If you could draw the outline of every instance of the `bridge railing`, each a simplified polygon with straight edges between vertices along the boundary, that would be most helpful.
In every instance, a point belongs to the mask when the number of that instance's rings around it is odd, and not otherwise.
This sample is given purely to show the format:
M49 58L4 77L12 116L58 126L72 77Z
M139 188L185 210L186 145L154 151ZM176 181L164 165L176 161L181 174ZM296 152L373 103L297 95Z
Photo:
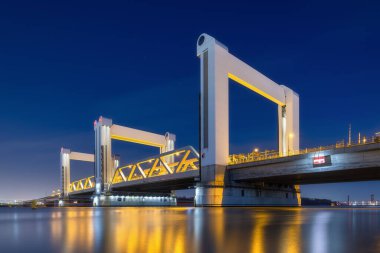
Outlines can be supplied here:
M120 167L117 169L113 178L112 184L116 184L131 181L138 180L142 180L147 178L158 177L175 174L181 173L194 170L199 170L199 155L192 146L188 146L183 148L168 152L155 156L124 166Z
M233 154L229 156L229 164L231 165L244 163L257 161L273 159L285 156L280 156L279 152L275 150L264 150L266 151L259 152L253 151L250 153ZM358 146L371 144L380 142L380 140L375 138L371 138L368 142L367 140L363 141L349 144L344 143L344 141L338 141L335 145L323 146L312 148L307 148L299 150L292 151L291 150L287 156L291 156L304 154L316 152L320 151L337 149L342 148L348 148Z
M70 182L69 189L69 193L76 192L84 190L91 189L95 187L95 178L94 176L90 176L90 177L85 178L75 181L71 183Z

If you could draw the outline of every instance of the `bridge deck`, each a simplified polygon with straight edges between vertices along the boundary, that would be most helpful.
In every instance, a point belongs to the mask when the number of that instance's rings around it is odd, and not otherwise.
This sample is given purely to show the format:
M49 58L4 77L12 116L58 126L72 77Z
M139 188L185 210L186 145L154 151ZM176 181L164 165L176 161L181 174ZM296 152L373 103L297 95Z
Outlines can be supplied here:
M152 191L161 192L170 192L171 190L184 189L194 186L195 182L199 176L199 170L192 170L181 173L155 177L151 177L143 179L123 182L117 184L113 184L111 188L112 191L119 191L148 192Z
M73 191L69 193L69 196L73 196L88 195L92 195L94 193L95 189L94 187L90 188L81 190Z
M316 183L339 182L355 181L380 180L380 143L373 144L328 150L300 155L279 158L241 164L231 165L228 166L228 172L231 179L238 182L278 182L284 184L309 184ZM314 159L321 157L330 161L325 164L314 165Z

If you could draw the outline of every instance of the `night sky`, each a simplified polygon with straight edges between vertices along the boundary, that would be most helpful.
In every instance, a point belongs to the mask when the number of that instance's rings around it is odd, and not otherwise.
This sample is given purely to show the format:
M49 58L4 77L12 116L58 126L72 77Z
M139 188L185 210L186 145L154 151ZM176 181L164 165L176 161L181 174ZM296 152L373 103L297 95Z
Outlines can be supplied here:
M334 144L339 140L347 140L349 123L351 123L355 141L359 131L364 135L370 136L380 129L380 117L378 103L380 96L380 4L376 1L277 1L254 2L190 1L186 4L166 1L159 4L141 1L1 1L0 10L0 199L26 199L44 195L59 187L59 151L62 146L81 152L93 152L94 144L93 121L102 115L113 119L114 123L157 133L173 132L177 135L177 147L191 145L198 147L199 60L196 56L196 40L202 32L208 33L227 46L230 52L272 79L293 89L300 95L301 143L302 148ZM247 152L258 146L261 150L277 148L277 105L230 81L230 153ZM345 200L348 194L354 199L369 199L372 192L380 200L380 181L343 184L330 184L302 186L302 196ZM124 164L159 152L154 148L114 141L114 151L121 155ZM72 168L72 180L93 174L93 164L74 162Z

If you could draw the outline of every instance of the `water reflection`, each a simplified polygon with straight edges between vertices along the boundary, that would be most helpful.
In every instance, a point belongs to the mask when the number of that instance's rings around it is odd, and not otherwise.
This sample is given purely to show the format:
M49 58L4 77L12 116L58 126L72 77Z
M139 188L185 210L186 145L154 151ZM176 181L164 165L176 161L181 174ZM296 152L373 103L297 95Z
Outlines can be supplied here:
M327 238L329 238L329 234L328 225L331 217L331 213L323 211L314 216L315 221L313 222L314 226L312 228L311 248L311 252L314 253L327 252L328 250L328 244L327 246L328 241Z
M283 252L291 253L302 252L380 252L380 209L329 209L275 208L132 208L82 208L42 209L35 211L28 209L0 209L0 238L1 252L23 252L27 251L38 252L128 252L132 253L149 252L172 252L176 253L197 252Z

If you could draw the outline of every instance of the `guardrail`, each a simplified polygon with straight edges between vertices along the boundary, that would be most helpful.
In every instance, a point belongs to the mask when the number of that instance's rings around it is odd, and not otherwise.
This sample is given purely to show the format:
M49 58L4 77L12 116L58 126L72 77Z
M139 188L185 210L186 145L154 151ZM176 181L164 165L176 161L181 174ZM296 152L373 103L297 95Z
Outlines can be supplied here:
M286 157L284 156L280 156L279 152L274 150L266 150L262 152L256 152L237 154L233 154L229 156L229 165L239 164L244 163L257 161L273 159L281 157ZM350 145L343 142L337 142L335 145L323 146L313 148L309 148L298 150L292 151L286 156L291 156L304 154L316 152L320 151L336 149L343 148L348 148L356 146L366 145L376 143L380 143L380 140L373 138L369 142L366 140L359 143L351 143Z

